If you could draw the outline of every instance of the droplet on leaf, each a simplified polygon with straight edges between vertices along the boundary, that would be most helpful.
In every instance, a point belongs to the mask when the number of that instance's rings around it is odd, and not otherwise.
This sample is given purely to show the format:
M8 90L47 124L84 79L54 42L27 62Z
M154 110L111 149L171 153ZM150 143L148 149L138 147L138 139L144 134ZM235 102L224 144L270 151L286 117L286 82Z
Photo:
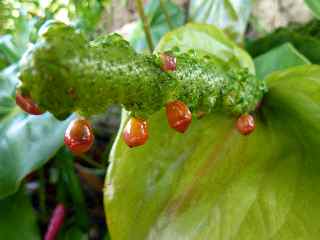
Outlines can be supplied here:
M130 147L134 147L139 146L145 144L148 138L148 128L147 123L145 120L137 118L132 117L127 123L123 133L123 137L126 144Z
M182 102L177 100L178 101L169 102L166 106L166 111L168 122L171 128L175 129L176 130L181 133L184 133L188 128L192 120L192 115L187 105Z
M242 114L238 119L236 123L236 126L239 132L244 135L248 135L252 132L253 132L256 126L255 123L254 117L252 115L248 114Z

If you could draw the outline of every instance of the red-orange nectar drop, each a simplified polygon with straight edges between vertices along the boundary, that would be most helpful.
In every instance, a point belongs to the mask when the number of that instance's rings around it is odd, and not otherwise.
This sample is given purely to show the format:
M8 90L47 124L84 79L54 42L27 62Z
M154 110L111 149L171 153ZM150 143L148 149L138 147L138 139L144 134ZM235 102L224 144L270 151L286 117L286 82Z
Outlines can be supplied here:
M77 155L79 155L88 151L91 147L94 141L94 137L92 129L90 122L83 118L78 118L80 119L73 120L69 125L65 133L64 140L65 145L69 148L70 151Z
M148 128L147 123L145 120L133 117L127 122L127 123L123 133L123 138L126 144L130 147L136 147L145 144L148 139Z
M182 101L176 100L178 101L169 102L166 106L166 111L168 122L170 127L181 133L184 133L188 128L192 120L192 115L189 109L186 104L185 105Z
M176 69L176 58L172 56L165 53L161 53L160 55L161 65L161 69L166 72L168 72L175 71Z
M244 135L248 135L254 131L256 127L254 117L252 115L248 114L242 114L238 119L236 123L236 127L240 133Z
M27 96L23 96L18 90L16 93L16 104L24 111L32 115L39 115L43 114L43 111L41 111L37 104L29 97Z

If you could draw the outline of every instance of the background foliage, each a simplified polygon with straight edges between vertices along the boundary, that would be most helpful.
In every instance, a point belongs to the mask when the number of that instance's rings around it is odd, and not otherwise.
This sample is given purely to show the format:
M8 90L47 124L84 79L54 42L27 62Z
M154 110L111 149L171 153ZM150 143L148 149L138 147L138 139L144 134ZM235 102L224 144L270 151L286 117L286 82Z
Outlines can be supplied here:
M123 144L118 135L110 158L112 162L106 181L105 206L113 239L153 239L155 235L159 239L202 239L210 237L217 239L270 239L315 239L319 238L317 224L319 193L314 187L318 181L319 165L316 160L319 155L317 148L319 132L319 67L311 65L320 63L319 20L314 20L307 24L292 24L256 38L262 32L256 20L250 18L253 2L249 0L221 0L199 1L191 0L186 9L170 0L159 1L151 0L144 6L154 43L159 44L156 51L166 50L178 45L182 50L195 49L216 55L224 65L249 67L260 79L267 78L270 89L262 109L257 115L258 130L249 138L243 139L233 129L234 118L219 114L194 121L189 132L184 137L168 130L163 112L154 115L150 121L152 130L149 143L142 148L130 150ZM95 145L95 151L76 159L62 148L64 130L73 116L63 122L56 120L48 113L40 117L30 116L22 112L15 104L15 88L18 83L19 62L24 52L36 42L38 29L48 20L61 20L72 25L92 38L97 36L99 23L105 19L105 9L110 8L111 0L30 1L2 0L0 5L0 209L2 220L0 224L0 239L20 239L22 235L27 239L39 239L48 222L50 210L58 202L65 202L70 210L68 219L60 234L58 239L94 239L92 232L97 231L96 239L109 238L104 222L92 212L102 212L102 202L93 202L98 194L87 190L88 186L101 194L101 179L104 175L113 134L117 126L102 116L93 118L97 139L102 138L103 147ZM141 20L137 19L132 25L127 38L137 51L146 51L147 46ZM315 17L320 18L320 6L317 0L305 0ZM118 118L116 109L108 111L108 119ZM188 21L193 21L203 25L192 25L178 29ZM250 56L233 42L245 47ZM249 26L252 32L257 34L246 34ZM124 113L121 129L127 117ZM224 32L210 25L222 28ZM131 1L123 1L124 6Z

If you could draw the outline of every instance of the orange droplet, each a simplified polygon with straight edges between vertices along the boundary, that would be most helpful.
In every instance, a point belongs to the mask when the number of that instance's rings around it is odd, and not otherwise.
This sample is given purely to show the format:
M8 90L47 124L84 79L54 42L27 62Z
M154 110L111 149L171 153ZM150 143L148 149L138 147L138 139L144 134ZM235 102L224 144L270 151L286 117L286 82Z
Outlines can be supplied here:
M70 149L70 151L77 155L79 155L83 153L88 151L91 147L93 143L94 139L94 137L92 129L90 122L85 119L81 118L79 119L73 120L69 125L65 133L64 142L66 146Z
M167 54L163 53L160 54L161 65L161 69L166 72L175 71L176 69L176 58Z
M18 90L16 93L16 104L24 111L32 115L39 115L43 114L43 111L41 111L37 104L29 97L27 96L23 96Z
M254 117L252 115L248 114L244 114L239 117L236 123L236 126L239 132L244 135L248 135L252 132L253 132L256 126L255 123Z
M123 137L126 144L130 147L134 147L139 146L145 144L148 138L148 131L147 122L144 120L132 117L127 123L123 133Z
M168 122L171 128L172 128L176 130L181 133L184 133L188 128L192 120L192 115L188 107L182 102L177 100L178 101L169 102L166 106L166 111Z

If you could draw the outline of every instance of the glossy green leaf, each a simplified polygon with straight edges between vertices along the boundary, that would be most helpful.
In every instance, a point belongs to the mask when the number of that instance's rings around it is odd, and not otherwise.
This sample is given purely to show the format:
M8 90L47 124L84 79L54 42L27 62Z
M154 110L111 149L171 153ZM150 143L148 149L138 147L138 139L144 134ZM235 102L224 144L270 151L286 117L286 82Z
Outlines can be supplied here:
M13 66L5 71L0 73L0 132L1 139L0 144L0 198L16 192L23 178L31 172L40 167L50 159L62 145L64 133L67 126L72 117L63 122L56 120L53 116L48 113L40 116L32 116L23 112L16 106L14 98L15 87L18 81L16 77L16 67Z
M267 52L271 49L282 45L287 43L291 43L295 48L313 63L320 64L320 21L314 20L305 25L293 24L288 27L280 28L262 38L258 39L254 41L250 41L246 42L246 48L252 57L256 57L263 54Z
M310 9L317 18L320 19L320 1L316 0L305 0L305 2L309 7Z
M277 71L286 69L290 67L302 65L306 64L310 64L310 61L300 53L289 43L288 43L275 48L268 52L258 57L254 60L257 71L256 73L258 78L263 79L270 73Z
M256 115L256 129L250 136L241 136L234 127L236 118L220 113L211 114L199 119L194 119L188 131L182 135L169 128L164 109L149 119L149 140L146 145L131 149L124 144L120 133L127 119L124 115L121 128L110 156L111 164L107 174L104 197L108 226L113 240L139 239L230 240L234 239L241 240L283 240L302 239L315 240L320 238L320 227L317 220L320 213L320 190L316 186L320 179L319 145L320 137L320 66L306 65L277 72L268 77L269 92L265 97L261 109ZM204 44L194 42L194 48Z
M32 208L29 197L25 193L24 189L11 196L0 200L0 211L1 215L0 222L0 239L17 240L25 239L39 240L41 239L40 236L36 218L34 210Z
M203 23L213 24L218 27L224 29L234 40L241 41L246 28L249 17L251 12L253 1L251 0L191 0L189 10L190 17L190 21L194 22Z

